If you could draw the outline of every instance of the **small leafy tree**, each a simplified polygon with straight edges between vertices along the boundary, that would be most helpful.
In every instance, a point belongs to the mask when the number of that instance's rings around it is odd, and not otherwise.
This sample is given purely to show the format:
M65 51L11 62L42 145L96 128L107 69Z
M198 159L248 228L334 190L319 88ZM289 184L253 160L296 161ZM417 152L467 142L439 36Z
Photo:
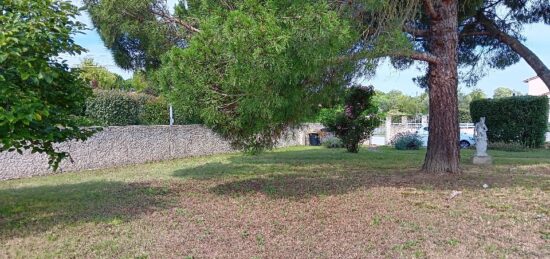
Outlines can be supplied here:
M94 132L80 129L74 115L82 112L87 97L92 91L78 77L78 73L70 69L67 64L58 58L60 53L78 54L84 51L70 37L85 26L74 20L79 10L69 2L50 0L5 0L0 3L0 151L16 151L20 153L25 149L49 155L49 163L55 170L60 161L69 155L55 149L54 144L70 140L84 140Z
M372 86L367 87L351 87L345 99L344 111L337 113L332 117L325 117L323 123L331 131L342 140L348 152L358 153L359 143L369 137L375 128L380 125L381 121L377 114L378 108L373 105L372 99L375 93Z
M80 69L80 78L90 85L92 88L99 89L109 90L120 89L128 89L131 85L125 82L121 76L111 72L104 67L95 62L92 58L88 58L83 60L79 67Z

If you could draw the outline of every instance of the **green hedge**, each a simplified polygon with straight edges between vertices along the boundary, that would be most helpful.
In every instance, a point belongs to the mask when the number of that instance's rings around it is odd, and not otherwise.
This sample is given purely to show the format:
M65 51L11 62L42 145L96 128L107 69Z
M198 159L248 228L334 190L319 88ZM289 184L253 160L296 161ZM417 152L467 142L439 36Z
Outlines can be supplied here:
M514 97L495 99L485 99L472 101L470 108L471 116L474 121L479 121L479 117L486 117L486 123L489 130L487 133L490 142L519 143L528 147L539 147L543 145L545 141L545 135L547 128L549 108L549 99L545 96L518 96Z
M169 125L169 107L167 103L164 99L160 98L151 98L144 103L142 107L141 111L139 115L139 120L140 124L147 125Z
M96 90L93 97L88 99L85 112L85 118L98 126L114 126L137 125L169 125L169 107L168 103L164 98L152 96L147 94L131 93L118 90ZM197 123L201 122L190 110L177 106L173 107L175 125L180 125Z

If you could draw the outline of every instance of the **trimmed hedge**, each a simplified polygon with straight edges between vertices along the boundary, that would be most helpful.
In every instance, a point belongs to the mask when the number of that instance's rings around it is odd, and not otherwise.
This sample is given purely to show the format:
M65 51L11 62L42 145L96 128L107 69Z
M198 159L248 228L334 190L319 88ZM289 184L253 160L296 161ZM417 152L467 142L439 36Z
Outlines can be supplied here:
M516 96L507 98L493 99L485 99L472 101L470 108L471 116L474 121L479 121L479 117L486 117L486 124L489 129L487 133L490 142L519 143L525 146L537 148L543 145L545 141L545 135L547 128L549 109L549 101L547 96Z
M137 125L169 125L169 106L167 101L163 98L145 94L125 92L118 90L96 90L93 97L87 100L85 115L86 119L99 126L114 126ZM201 122L190 110L177 106L173 107L175 125L193 124L197 124Z
M159 98L152 96L143 94L131 93L118 90L98 90L94 92L94 97L87 100L85 115L89 119L99 125L104 126L146 125L159 124L168 124L168 110L162 106L167 107L166 102Z
M138 118L142 104L145 98L143 97L140 98L125 92L116 90L110 91L94 91L94 97L87 100L86 109L86 116L96 122L103 126L113 126L136 125L140 123Z
M140 124L147 125L169 125L169 107L167 103L164 99L160 98L151 98L148 100L146 100L142 107L138 118Z

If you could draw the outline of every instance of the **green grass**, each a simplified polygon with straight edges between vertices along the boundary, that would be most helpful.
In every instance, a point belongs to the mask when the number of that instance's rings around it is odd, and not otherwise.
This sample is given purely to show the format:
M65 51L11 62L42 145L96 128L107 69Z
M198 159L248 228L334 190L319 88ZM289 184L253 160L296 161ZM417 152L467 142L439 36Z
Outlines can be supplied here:
M267 152L256 156L232 154L178 160L119 168L61 174L0 182L0 257L180 257L191 255L198 257L286 257L290 255L305 257L374 256L439 257L450 253L465 256L512 256L542 257L549 255L548 236L550 232L550 150L534 150L527 152L490 151L495 165L491 167L477 167L469 164L473 150L462 150L462 175L427 175L418 172L426 151L398 151L388 148L349 154L340 149L328 149L312 147L293 147ZM447 199L452 190L461 190L462 194L451 200Z

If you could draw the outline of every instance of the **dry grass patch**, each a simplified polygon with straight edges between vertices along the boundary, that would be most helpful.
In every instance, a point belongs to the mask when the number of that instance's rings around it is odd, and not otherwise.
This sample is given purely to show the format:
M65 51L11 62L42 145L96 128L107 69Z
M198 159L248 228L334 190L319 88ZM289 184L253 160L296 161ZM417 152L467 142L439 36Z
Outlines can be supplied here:
M464 173L459 175L426 175L417 172L424 155L423 151L399 151L384 149L374 152L364 151L359 154L348 154L341 151L315 148L290 148L256 156L228 155L182 160L115 169L0 182L0 257L137 257L144 258L203 257L270 258L307 257L314 258L361 257L550 257L550 158L549 151L512 153L506 152L493 152L497 166L489 168L478 168L466 164L471 151L464 153ZM462 192L451 199L452 191Z

